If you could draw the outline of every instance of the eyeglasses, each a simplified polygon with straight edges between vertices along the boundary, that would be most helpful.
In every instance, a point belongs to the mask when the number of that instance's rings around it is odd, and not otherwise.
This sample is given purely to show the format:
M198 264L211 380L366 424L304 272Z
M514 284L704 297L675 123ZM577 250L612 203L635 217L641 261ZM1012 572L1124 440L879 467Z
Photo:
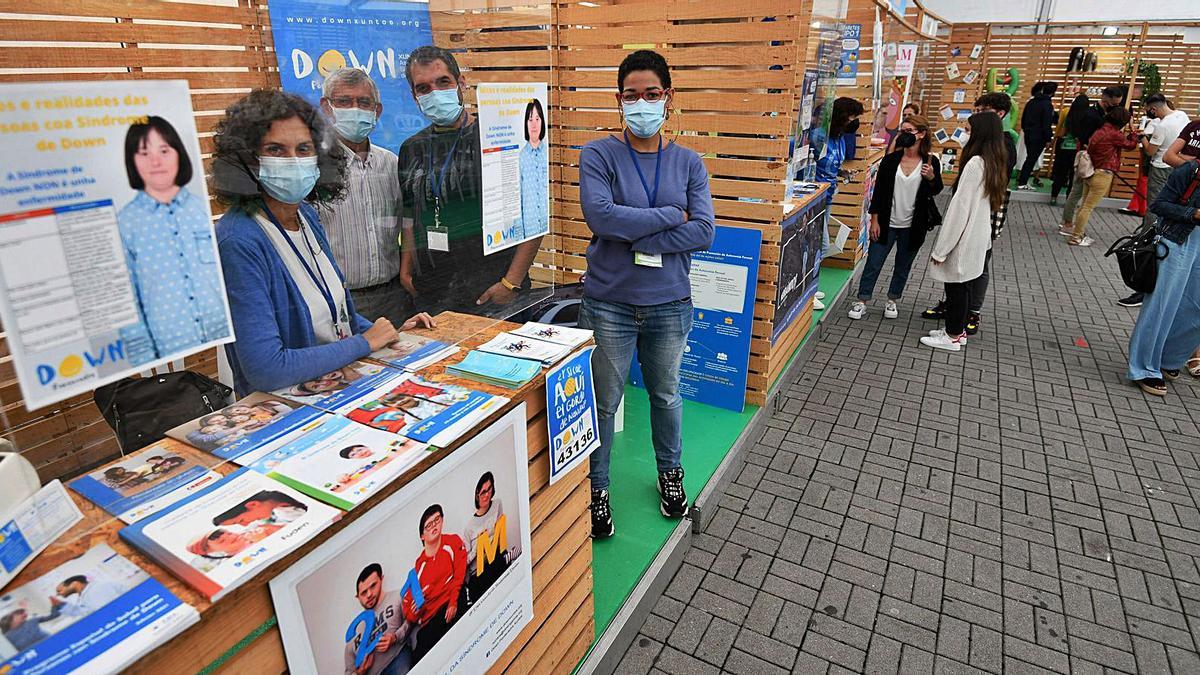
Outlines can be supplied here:
M624 91L620 93L620 98L623 103L631 104L637 102L640 98L652 103L659 101L666 97L667 91L659 89L654 89L645 91L640 93L632 91Z
M344 108L357 107L361 109L368 110L374 109L377 104L373 97L360 97L339 96L328 99L334 108Z

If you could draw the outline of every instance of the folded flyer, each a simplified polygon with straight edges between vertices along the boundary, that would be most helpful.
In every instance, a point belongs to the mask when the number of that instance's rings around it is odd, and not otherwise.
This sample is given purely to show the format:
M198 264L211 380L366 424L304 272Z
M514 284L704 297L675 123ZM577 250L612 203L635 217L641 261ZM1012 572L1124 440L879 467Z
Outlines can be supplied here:
M194 608L182 602L163 585L133 563L101 543L45 574L0 596L0 672L9 675L32 675L73 672L102 673L118 672L200 620Z
M256 392L220 410L213 412L169 430L167 436L224 459L234 459L247 449L272 438L286 431L286 425L281 427L276 422L300 407L299 403L279 396Z
M462 361L447 368L447 373L503 387L514 388L521 386L541 373L541 362L515 358L473 350Z
M567 356L572 349L567 346L509 333L501 333L479 347L478 351L540 362L549 365Z
M301 404L328 410L354 399L378 385L380 381L394 377L399 371L387 365L361 361L356 361L344 367L311 380L277 390L274 394Z
M251 468L299 491L347 511L361 503L428 455L427 445L407 438L359 424L343 417L324 415L298 430L293 438L253 464Z
M214 602L302 544L340 517L340 511L252 470L243 468L188 498L121 530L121 537Z
M68 531L84 517L60 481L56 479L48 483L7 513L0 515L0 588L2 588L31 561L53 542Z
M416 371L450 356L458 352L460 347L409 333L400 333L397 338L382 349L371 354L372 359L394 367L410 371Z
M573 349L593 338L593 331L584 329L533 322L528 322L510 333L567 346Z
M478 422L502 407L509 399L474 391L457 385L430 381L414 374L405 374L392 379L358 399L352 401L334 411L358 423L393 433L398 433L414 440L440 447L446 446L468 431Z
M118 461L73 480L68 484L73 490L127 523L133 523L158 511L219 480L222 476L210 468L216 461L202 463L191 457L171 449L175 442L164 440L155 443Z

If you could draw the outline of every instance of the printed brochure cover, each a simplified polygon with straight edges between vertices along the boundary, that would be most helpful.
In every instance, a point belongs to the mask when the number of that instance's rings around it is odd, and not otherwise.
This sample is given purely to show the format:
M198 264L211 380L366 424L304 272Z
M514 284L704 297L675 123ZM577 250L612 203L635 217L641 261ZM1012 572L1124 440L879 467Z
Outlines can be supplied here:
M395 376L400 372L390 366L363 361L356 361L340 369L324 374L317 378L275 391L274 394L301 404L328 410L334 409L348 401L355 399L376 386L381 381Z
M290 425L278 423L301 405L281 396L256 392L224 408L181 425L168 431L167 436L224 459L235 459L246 451L287 431Z
M106 545L98 545L27 584L8 590L0 599L0 671L8 675L32 675L73 672L101 673L118 672L199 620L197 610L182 602L163 585Z
M400 333L397 338L382 349L371 354L371 358L388 365L410 371L415 371L437 362L457 352L459 347L410 333Z
M522 326L509 332L514 334L563 345L574 348L593 338L593 331L579 328L533 322L527 322Z
M326 415L297 430L292 439L256 462L251 468L306 494L343 509L348 510L361 503L428 455L426 444L360 424L345 418Z
M120 536L214 602L270 564L299 546L340 517L339 511L254 471L241 469L195 495L120 531Z
M158 511L208 485L220 480L221 475L209 469L215 461L205 465L188 456L172 450L173 441L159 441L114 463L71 481L68 487L127 523L133 523Z
M398 433L420 442L440 447L444 447L472 428L474 424L507 403L508 399L475 391L456 385L431 381L413 374L406 374L389 380L357 399L350 401L336 412L358 423L393 433Z
M479 351L518 358L537 361L547 364L551 364L567 356L571 351L570 347L560 344L511 333L501 333L492 339L478 347Z

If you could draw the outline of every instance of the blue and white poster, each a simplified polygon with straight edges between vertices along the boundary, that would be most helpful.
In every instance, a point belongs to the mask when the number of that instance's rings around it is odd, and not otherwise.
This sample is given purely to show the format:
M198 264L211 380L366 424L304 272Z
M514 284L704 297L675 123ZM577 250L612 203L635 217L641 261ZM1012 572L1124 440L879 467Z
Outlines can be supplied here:
M378 126L371 137L373 143L395 152L405 139L428 124L415 103L404 71L409 53L417 47L432 43L428 4L421 2L323 2L319 0L272 0L269 7L276 54L283 90L302 96L316 105L321 97L321 89L325 76L343 66L360 68L370 75L379 88L383 110Z
M758 230L717 225L714 241L709 250L692 254L690 275L693 305L693 324L682 359L680 393L684 399L741 412L744 406L762 234ZM634 386L645 386L636 356L629 376Z
M839 85L856 85L861 42L862 24L845 24L843 27L841 57L837 70L837 83Z
M826 226L824 200L814 200L805 208L788 215L782 224L781 249L773 317L773 328L771 341L774 345L806 307L817 291L822 250L821 228Z
M550 484L554 483L580 463L599 445L598 421L591 364L591 357L595 347L587 347L546 373L547 409L547 419L550 443Z

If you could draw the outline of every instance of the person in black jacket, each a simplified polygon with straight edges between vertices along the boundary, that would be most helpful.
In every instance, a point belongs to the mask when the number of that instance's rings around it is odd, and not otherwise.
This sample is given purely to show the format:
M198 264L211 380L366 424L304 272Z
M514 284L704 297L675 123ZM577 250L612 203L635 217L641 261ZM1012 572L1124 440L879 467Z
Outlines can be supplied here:
M920 115L909 115L901 124L895 142L897 150L885 156L881 161L869 210L871 217L870 236L871 242L857 297L849 313L850 319L861 319L865 315L880 273L892 249L896 248L896 258L883 317L890 319L898 318L897 300L902 297L913 262L929 231L939 224L941 218L933 199L943 188L940 162L931 153L932 142L928 120Z
M1104 124L1105 113L1111 108L1123 106L1127 88L1123 86L1114 86L1103 89L1099 102L1087 109L1086 114L1081 115L1073 126L1068 120L1068 130L1078 139L1078 150L1084 150L1092 135ZM1084 181L1075 180L1064 203L1061 230L1073 229L1074 218L1082 197Z
M1057 90L1058 82L1041 82L1034 85L1032 99L1026 104L1021 118L1021 127L1025 137L1026 157L1018 178L1018 189L1029 190L1034 189L1027 185L1032 173L1053 135L1055 116L1052 99Z
M1056 205L1059 194L1065 189L1070 194L1074 180L1074 162L1080 143L1078 136L1080 126L1084 118L1089 114L1090 102L1087 96L1081 92L1073 100L1066 114L1062 127L1062 134L1056 142L1052 171L1051 206Z

